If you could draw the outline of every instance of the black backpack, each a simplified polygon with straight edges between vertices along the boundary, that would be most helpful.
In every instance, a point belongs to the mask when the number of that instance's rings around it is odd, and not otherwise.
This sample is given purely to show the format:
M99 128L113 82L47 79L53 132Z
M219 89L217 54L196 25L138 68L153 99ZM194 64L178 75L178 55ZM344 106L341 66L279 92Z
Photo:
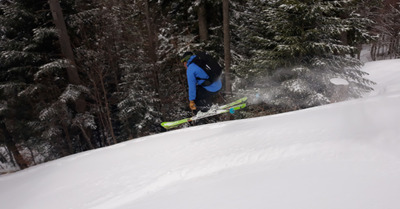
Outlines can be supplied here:
M222 68L218 63L216 59L204 52L200 52L196 53L196 57L193 59L191 63L195 63L197 65L205 71L209 77L208 79L204 79L198 78L200 80L206 80L200 85L204 86L208 86L217 81L222 73Z

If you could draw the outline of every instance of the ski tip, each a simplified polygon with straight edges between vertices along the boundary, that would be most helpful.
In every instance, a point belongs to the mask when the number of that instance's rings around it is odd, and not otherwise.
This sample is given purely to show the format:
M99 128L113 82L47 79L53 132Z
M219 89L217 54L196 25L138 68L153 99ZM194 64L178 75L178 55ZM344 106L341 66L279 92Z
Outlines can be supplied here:
M164 122L161 123L161 125L162 127L168 130L169 129L175 128L178 127L178 126L191 121L191 118L186 118L184 119L176 121Z
M239 99L242 103L243 102L247 101L248 97L246 96Z
M173 126L175 125L171 122L162 122L161 125L162 127L168 130L173 128L177 126Z

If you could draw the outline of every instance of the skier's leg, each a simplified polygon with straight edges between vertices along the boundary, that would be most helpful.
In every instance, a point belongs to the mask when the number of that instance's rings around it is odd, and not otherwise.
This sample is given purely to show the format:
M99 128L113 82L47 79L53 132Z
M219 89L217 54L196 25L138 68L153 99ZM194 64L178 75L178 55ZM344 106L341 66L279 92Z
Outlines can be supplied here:
M217 94L217 92L210 92L201 86L199 86L197 87L196 98L195 103L198 109L203 112L207 112L210 108L212 105L213 100L213 96Z

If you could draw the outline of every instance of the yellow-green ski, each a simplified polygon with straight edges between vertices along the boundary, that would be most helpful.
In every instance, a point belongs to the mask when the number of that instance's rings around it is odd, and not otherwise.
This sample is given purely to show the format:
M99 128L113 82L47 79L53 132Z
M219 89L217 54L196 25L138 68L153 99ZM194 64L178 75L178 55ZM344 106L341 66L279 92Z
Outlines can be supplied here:
M235 111L243 108L247 106L246 105L247 97L245 97L231 103L221 106L214 110L210 110L210 111L205 113L204 115L198 116L197 115L192 117L179 120L176 121L164 122L160 125L166 129L170 129L178 127L178 126L189 122L198 120L204 118L221 114L229 112L233 114Z

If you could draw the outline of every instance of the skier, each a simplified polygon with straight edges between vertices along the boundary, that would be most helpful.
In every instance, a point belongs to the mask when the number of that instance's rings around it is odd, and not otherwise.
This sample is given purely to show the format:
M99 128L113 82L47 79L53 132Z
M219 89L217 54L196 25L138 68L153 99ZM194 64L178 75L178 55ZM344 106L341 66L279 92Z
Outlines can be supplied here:
M184 65L186 69L187 79L188 82L189 106L192 111L207 112L210 108L212 104L214 95L216 95L220 91L222 87L222 83L220 77L222 69L215 60L212 60L209 56L204 53L199 53L196 55L192 52L185 52L182 57L181 61ZM219 67L221 69L216 69Z

